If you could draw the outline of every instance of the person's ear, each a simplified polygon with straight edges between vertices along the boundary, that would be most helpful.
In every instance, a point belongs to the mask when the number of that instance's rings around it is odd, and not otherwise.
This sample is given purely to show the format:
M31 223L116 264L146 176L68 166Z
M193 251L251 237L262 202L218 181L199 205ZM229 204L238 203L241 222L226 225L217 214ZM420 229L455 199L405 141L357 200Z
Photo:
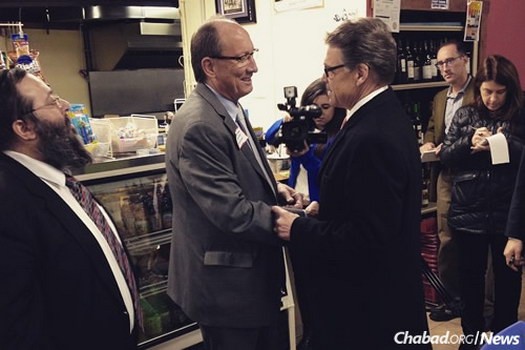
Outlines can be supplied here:
M216 75L216 71L215 73L216 65L215 67L214 62L210 57L206 57L201 60L201 66L206 76L211 77L215 77Z
M356 66L355 70L357 75L356 84L358 86L362 85L368 78L368 77L370 73L370 69L368 65L361 63Z
M21 139L25 141L32 141L36 139L37 138L37 134L35 130L35 124L31 121L27 121L19 119L17 119L17 120L13 122L12 127L14 133Z

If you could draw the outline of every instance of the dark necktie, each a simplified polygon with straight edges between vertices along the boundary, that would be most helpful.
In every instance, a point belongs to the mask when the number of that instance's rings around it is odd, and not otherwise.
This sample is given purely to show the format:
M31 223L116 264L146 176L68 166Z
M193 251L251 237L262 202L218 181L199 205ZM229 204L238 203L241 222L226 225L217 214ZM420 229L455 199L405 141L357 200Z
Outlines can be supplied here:
M140 305L140 298L134 275L128 258L121 243L117 239L93 196L90 191L72 176L66 175L66 185L88 215L91 218L106 240L124 276L131 294L135 311L136 318L140 327L143 328L143 324L142 311Z

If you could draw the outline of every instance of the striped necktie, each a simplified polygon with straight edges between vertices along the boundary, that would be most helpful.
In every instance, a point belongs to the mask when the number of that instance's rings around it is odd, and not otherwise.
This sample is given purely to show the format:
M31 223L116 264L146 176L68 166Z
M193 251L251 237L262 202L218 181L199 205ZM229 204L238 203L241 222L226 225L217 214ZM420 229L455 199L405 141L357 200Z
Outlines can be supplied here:
M252 151L256 160L262 171L264 175L266 180L270 186L275 196L276 195L273 183L263 163L263 160L258 150L258 147L255 142L251 135L251 134L248 130L248 128L244 114L240 106L238 109L238 113L235 120L237 124L242 131L247 137L248 145Z
M117 239L91 192L73 177L66 174L66 185L72 194L96 225L106 240L122 272L132 296L135 313L139 325L143 330L143 323L142 310L140 306L140 298L134 275L127 255L122 245Z

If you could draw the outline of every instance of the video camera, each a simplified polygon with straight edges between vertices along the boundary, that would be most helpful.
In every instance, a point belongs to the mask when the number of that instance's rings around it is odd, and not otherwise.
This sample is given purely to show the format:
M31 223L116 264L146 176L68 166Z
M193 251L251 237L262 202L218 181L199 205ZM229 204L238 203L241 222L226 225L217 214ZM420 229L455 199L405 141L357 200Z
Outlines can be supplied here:
M312 120L321 116L322 112L321 108L315 104L304 106L296 107L297 88L293 86L284 87L284 95L286 99L286 103L277 105L278 109L284 111L288 112L292 119L291 121L283 123L275 139L272 143L275 147L283 142L290 151L299 151L305 149L305 144L320 143L327 143L327 134L324 132L315 132L315 124Z

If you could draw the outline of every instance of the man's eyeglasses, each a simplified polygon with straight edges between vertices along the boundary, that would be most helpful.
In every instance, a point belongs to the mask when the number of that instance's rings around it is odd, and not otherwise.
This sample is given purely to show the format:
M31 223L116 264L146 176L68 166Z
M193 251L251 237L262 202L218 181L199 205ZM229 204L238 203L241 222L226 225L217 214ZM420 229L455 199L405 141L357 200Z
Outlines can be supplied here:
M43 105L32 109L28 112L23 115L25 116L31 114L39 110L46 108L53 107L62 108L64 101L65 100L61 99L58 95L50 95L51 101L46 103Z
M458 59L462 57L463 56L456 56L458 57L453 57L445 59L446 60L438 61L435 65L438 69L442 69L445 65L450 65L456 61Z
M247 65L249 61L253 58L254 54L260 50L256 48L254 48L251 52L238 56L209 56L214 59L227 60L232 60L236 61L239 66L243 66Z
M333 67L325 66L324 69L324 73L327 78L331 78L335 75L334 71L345 66L345 64L339 64L341 65L331 66Z

